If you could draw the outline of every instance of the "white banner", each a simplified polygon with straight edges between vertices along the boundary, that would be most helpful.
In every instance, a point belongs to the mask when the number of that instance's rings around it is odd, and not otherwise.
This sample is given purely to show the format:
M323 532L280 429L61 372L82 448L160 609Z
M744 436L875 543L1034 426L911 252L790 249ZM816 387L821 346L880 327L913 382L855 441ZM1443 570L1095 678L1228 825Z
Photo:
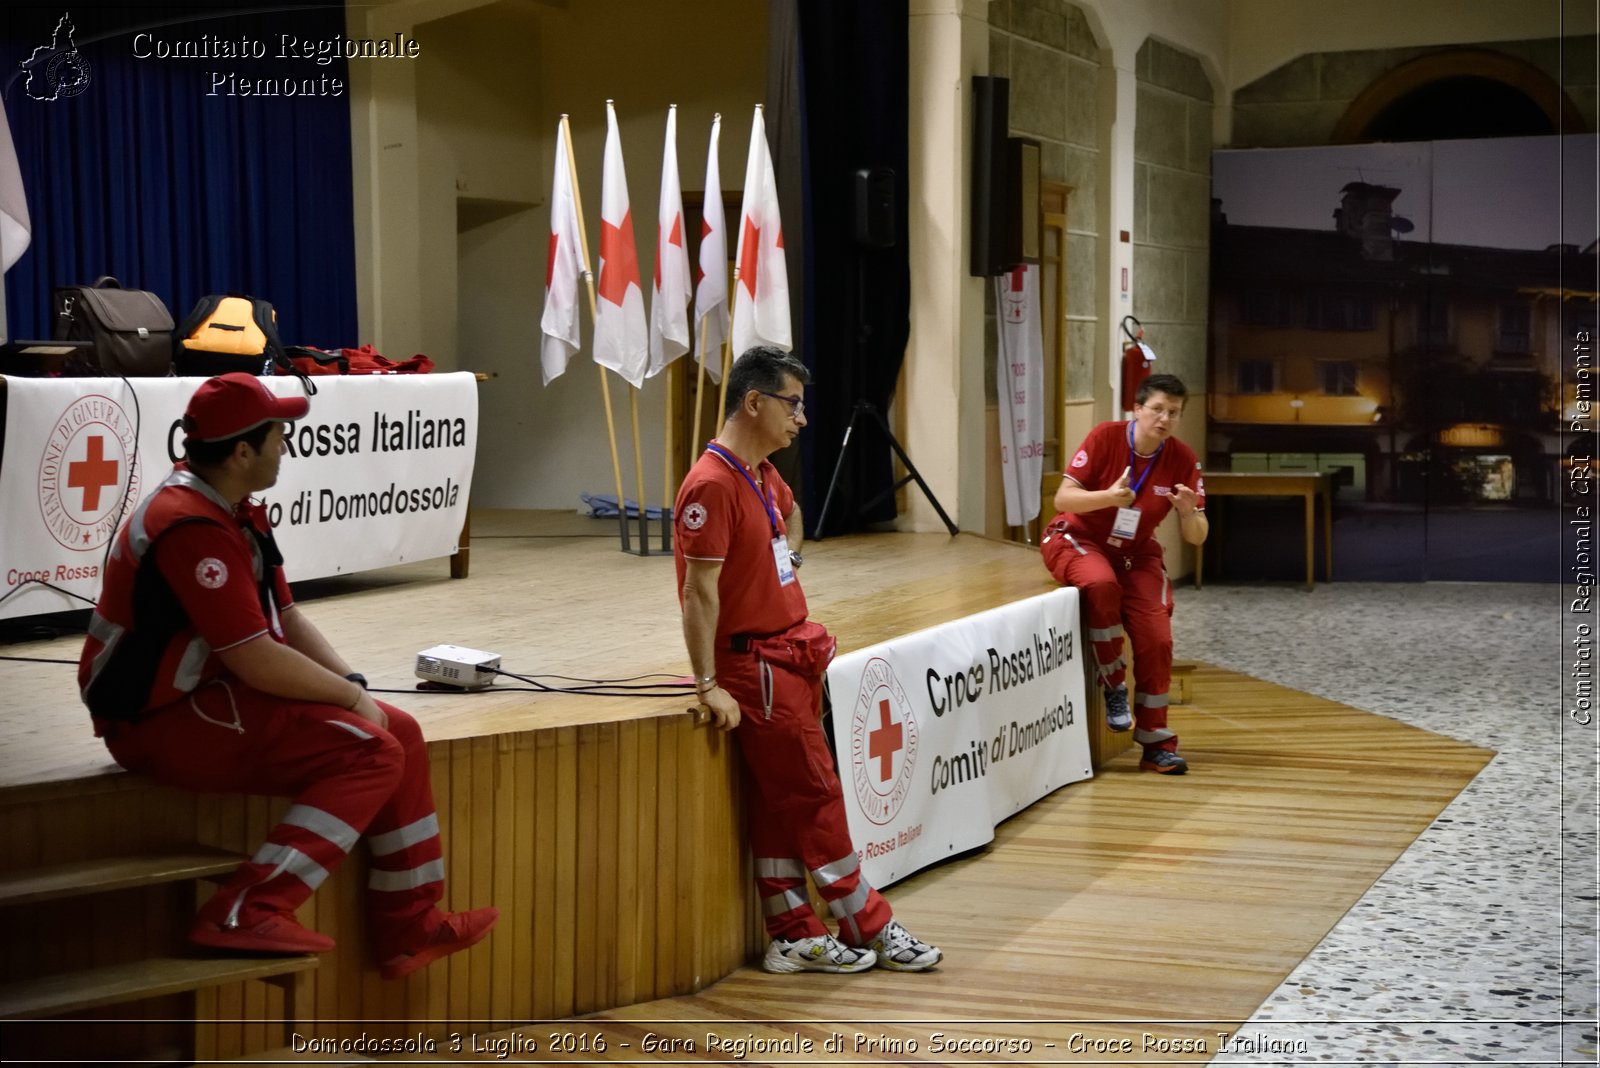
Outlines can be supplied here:
M454 553L465 518L477 444L478 403L475 377L470 372L443 375L321 376L307 416L295 423L276 486L264 494L291 581L358 571ZM0 598L0 618L85 608L86 602L38 584L39 579L93 601L99 593L103 560L116 526L163 480L182 451L181 414L202 378L109 378L41 379L6 378L5 452L0 453ZM264 379L278 395L292 395L302 388L297 378Z
M1019 527L1039 515L1041 505L1043 402L1043 349L1039 292L1039 268L1025 265L995 279L998 326L997 383L1001 460L1007 525Z
M836 657L828 672L837 754L851 833L869 881L881 889L942 858L991 842L995 825L1061 786L1091 776L1077 589L1064 588Z

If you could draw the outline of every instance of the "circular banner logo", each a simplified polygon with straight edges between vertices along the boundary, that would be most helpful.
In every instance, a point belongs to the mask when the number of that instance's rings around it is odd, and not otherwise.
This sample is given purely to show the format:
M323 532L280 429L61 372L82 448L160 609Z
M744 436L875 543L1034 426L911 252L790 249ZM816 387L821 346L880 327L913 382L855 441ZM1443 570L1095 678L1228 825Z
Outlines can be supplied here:
M130 508L138 501L140 480L137 466L129 467L135 451L135 428L121 404L103 395L89 395L74 400L55 423L46 440L40 462L38 484L40 509L45 528L58 543L71 550L86 551L102 547L113 535L122 516L125 493Z
M851 723L852 777L856 798L863 813L873 824L886 825L898 814L910 790L917 751L918 731L913 709L888 661L874 656L864 667Z

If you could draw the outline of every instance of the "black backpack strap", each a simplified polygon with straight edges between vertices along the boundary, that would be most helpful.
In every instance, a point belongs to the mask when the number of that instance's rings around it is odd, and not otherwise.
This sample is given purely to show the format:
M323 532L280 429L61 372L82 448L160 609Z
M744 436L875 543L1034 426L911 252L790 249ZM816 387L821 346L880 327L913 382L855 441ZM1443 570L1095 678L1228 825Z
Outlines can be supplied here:
M268 301L258 298L246 298L251 300L253 319L266 338L266 349L278 374L292 375L299 379L303 390L308 397L315 396L318 391L317 387L310 377L298 369L289 358L277 331L273 306Z

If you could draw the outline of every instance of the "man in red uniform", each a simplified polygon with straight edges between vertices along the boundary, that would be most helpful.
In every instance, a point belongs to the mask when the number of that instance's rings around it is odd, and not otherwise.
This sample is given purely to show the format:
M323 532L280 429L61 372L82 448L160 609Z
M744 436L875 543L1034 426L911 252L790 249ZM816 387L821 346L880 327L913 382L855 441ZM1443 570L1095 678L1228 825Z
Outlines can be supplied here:
M835 640L810 620L796 572L800 564L801 520L795 496L766 457L792 442L806 424L802 391L810 376L799 360L775 348L755 347L742 354L729 374L725 425L686 477L677 497L675 554L685 638L703 710L720 729L737 731L744 763L747 818L756 878L771 941L762 965L768 972L857 972L876 966L905 971L930 969L941 960L942 951L912 936L893 916L887 901L865 880L849 833L843 795L821 724L822 677L835 652ZM806 892L807 872L838 922L840 937L835 939L811 907Z
M293 603L266 511L250 494L276 484L287 423L308 413L306 397L277 398L256 376L233 373L209 379L194 393L183 420L187 459L139 506L118 533L79 666L80 693L116 762L166 785L192 790L292 796L295 801L261 847L202 908L189 933L192 942L226 950L296 953L329 951L333 939L302 927L292 915L365 834L369 844L368 921L375 960L385 978L399 978L484 938L499 916L494 908L442 913L443 861L424 739L412 716L367 694L366 686Z
M1171 589L1155 529L1171 510L1177 510L1181 536L1189 544L1201 544L1208 534L1201 467L1190 447L1171 436L1186 399L1186 388L1176 376L1162 374L1146 377L1137 390L1132 420L1096 425L1071 460L1054 500L1057 513L1040 544L1044 562L1056 579L1083 591L1091 643L1104 692L1108 727L1123 732L1138 724L1134 737L1143 747L1142 770L1181 775L1188 767L1178 750L1178 736L1166 725L1172 656ZM1136 718L1129 708L1123 652L1124 635L1133 645Z

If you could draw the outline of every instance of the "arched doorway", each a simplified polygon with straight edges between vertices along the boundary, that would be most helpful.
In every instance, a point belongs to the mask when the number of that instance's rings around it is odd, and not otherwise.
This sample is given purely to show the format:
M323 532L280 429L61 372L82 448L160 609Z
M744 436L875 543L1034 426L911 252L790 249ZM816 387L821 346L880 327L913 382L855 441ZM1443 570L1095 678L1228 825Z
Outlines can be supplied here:
M1333 130L1334 144L1544 135L1588 132L1587 123L1561 86L1545 72L1518 58L1485 49L1458 49L1419 56L1378 77L1353 100Z

